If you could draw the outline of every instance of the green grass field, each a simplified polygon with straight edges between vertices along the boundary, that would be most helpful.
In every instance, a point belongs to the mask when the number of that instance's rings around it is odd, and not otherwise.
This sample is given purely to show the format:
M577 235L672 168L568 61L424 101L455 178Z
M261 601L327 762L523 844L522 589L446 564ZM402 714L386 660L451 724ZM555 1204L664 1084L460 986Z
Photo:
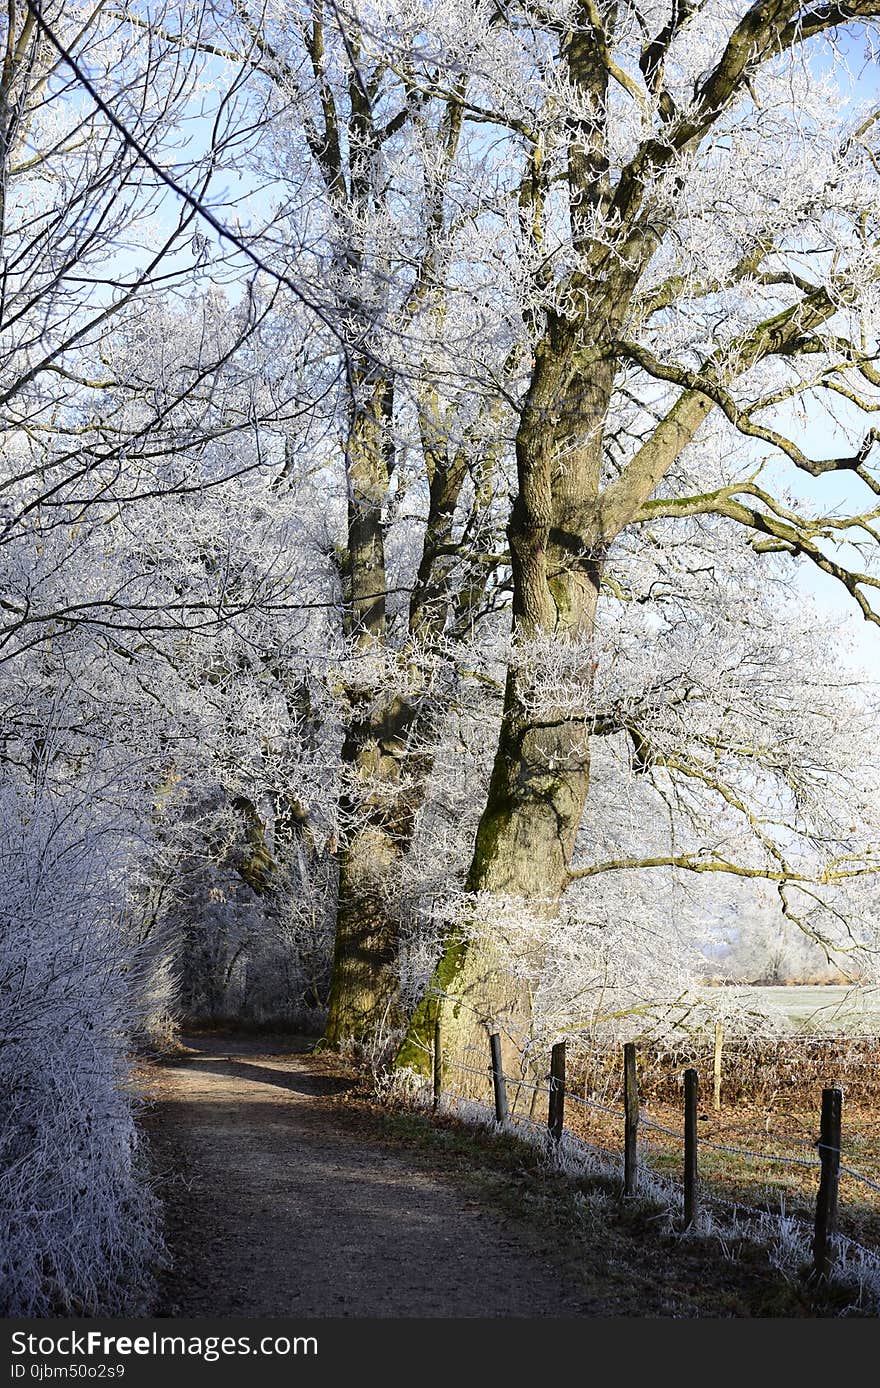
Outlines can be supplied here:
M843 1033L848 1034L877 1034L880 1030L880 988L860 988L830 985L822 986L756 986L751 991L759 1008L784 1015L796 1031L815 1034Z

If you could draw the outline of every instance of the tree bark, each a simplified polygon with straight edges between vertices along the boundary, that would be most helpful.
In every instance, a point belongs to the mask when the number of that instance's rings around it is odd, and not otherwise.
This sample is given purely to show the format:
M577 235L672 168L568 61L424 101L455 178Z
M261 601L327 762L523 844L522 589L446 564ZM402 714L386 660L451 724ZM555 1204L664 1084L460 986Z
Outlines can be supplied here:
M525 1076L529 1071L528 1055L532 1024L530 987L511 973L508 962L516 941L504 937L505 910L518 905L539 923L542 917L552 918L558 908L589 788L589 746L584 720L565 718L536 722L522 714L517 672L509 672L504 718L486 804L480 822L466 890L480 895L481 918L449 937L426 995L414 1015L396 1063L428 1074L433 1028L441 1005L444 1049L453 1062L485 1069L489 1034L497 1030L501 1035L506 1073ZM488 1092L488 1082L461 1072L455 1084L466 1092ZM492 920L491 898L497 899L498 912Z
M350 1042L380 1041L384 1027L393 1028L400 1022L397 1010L397 960L398 924L388 905L387 888L401 854L391 835L376 825L363 829L347 847L340 864L333 972L324 1039L335 1048Z
M340 804L340 820L351 822L340 852L335 949L325 1040L333 1046L376 1039L384 1029L400 1025L396 999L399 922L390 900L400 860L410 839L415 808L401 782L404 774L408 732L415 714L414 707L398 697L389 699L380 692L375 703L351 723L341 757L354 784Z
M346 452L348 496L347 592L350 634L359 648L366 649L384 636L386 624L386 581L382 508L385 503L394 460L391 430L392 386L386 379L369 380L369 372L363 371L362 378L352 383L356 393L366 392L366 398L355 406Z
M481 922L471 921L449 937L424 999L414 1014L396 1063L427 1074L433 1025L441 1008L445 1052L452 1062L466 1067L455 1080L467 1092L488 1092L488 1078L468 1077L467 1070L484 1068L490 1031L501 1032L506 1067L515 1073L527 1065L532 1018L530 989L506 965L511 945L504 937L504 911L518 906L535 918L553 918L563 891L589 788L589 745L586 715L545 708L536 716L528 666L511 665L507 675L504 714L486 803L478 830L465 891L478 895ZM570 366L574 335L567 324L555 323L538 351L529 394L517 436L519 490L509 528L514 584L514 635L527 642L540 638L578 647L588 667L580 671L580 684L588 691L593 671L591 646L605 547L597 504L601 455L601 430L613 379L600 350L595 352L591 371L575 377ZM558 466L562 453L568 453L569 466Z
M400 775L401 741L397 725L404 711L383 699L382 693L358 691L342 750L342 764L350 786L341 803L337 921L325 1040L333 1046L365 1039L387 1019L396 991L397 928L387 909L385 887L399 855L394 829L384 805ZM390 381L372 378L367 365L352 382L356 398L346 453L348 512L346 574L348 629L356 649L367 652L385 640L387 588L382 515L394 462L392 426L393 393Z
M428 701L406 701L385 688L364 695L351 720L341 757L353 786L340 807L340 819L350 825L340 849L336 938L325 1040L337 1047L349 1042L379 1041L404 1021L397 1007L397 964L400 924L393 898L401 863L410 848L416 816L427 793L433 757L428 749L438 710ZM430 489L429 511L411 604L409 632L417 646L429 646L442 635L454 596L448 582L451 565L453 518L468 468L461 450L450 454L441 423L436 421L432 434L422 434ZM363 650L384 637L385 572L378 512L381 470L376 461L384 438L374 432L367 448L368 433L361 429L362 481L359 506L350 506L349 551L352 635ZM375 592L382 588L382 611L375 604ZM383 469L386 489L390 466Z

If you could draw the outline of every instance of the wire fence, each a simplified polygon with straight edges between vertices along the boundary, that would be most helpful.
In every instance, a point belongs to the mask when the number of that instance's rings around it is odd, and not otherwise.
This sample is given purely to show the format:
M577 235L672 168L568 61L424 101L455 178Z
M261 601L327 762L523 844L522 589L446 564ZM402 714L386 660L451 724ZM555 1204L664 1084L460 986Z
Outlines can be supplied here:
M698 1136L694 1121L696 1117L697 1071L685 1071L686 1094L690 1075L693 1088L693 1110L689 1120L687 1101L684 1126L679 1130L654 1121L639 1104L635 1075L635 1047L630 1055L633 1085L628 1102L617 1106L566 1091L564 1076L564 1042L555 1047L549 1085L502 1074L500 1066L500 1041L486 1066L467 1065L443 1056L438 1030L434 1050L434 1085L435 1105L441 1093L454 1094L443 1083L450 1071L482 1080L487 1090L494 1085L496 1121L508 1122L507 1087L515 1091L514 1109L522 1092L548 1099L548 1125L553 1136L560 1136L564 1103L618 1120L625 1135L625 1164L634 1168L625 1172L625 1189L632 1194L637 1190L635 1136L638 1129L670 1139L684 1147L684 1207L692 1216L697 1206L697 1152L706 1151L779 1167L815 1171L819 1177L813 1243L815 1272L827 1278L831 1265L831 1245L836 1233L839 1181L843 1179L880 1194L880 1183L843 1161L840 1119L843 1095L837 1085L824 1088L819 1139L783 1136L774 1137L774 1143L813 1147L815 1154L791 1155L767 1150L761 1141L767 1136L741 1126L728 1129L754 1141L749 1146ZM743 1201L731 1201L704 1188L699 1193L714 1204L744 1209ZM844 1242L874 1258L877 1252L852 1239ZM511 1121L541 1127L531 1115L519 1114ZM608 1149L593 1147L594 1151L610 1156Z
M720 1143L701 1137L699 1143L700 1147L757 1160L786 1165L816 1168L821 1168L821 1159L789 1157L776 1153ZM623 1106L611 1106L567 1092L565 1102L624 1120L625 1116ZM684 1141L684 1132L669 1128L650 1119L642 1112L639 1121L639 1127L658 1132L679 1141ZM482 1069L444 1060L444 1070L453 1069L459 1072L477 1076L490 1083L492 1078L491 1063ZM840 1163L840 1173L880 1193L880 1184L853 1168ZM537 1085L518 1078L508 1078L506 1082L512 1087L549 1096L552 1092L549 1086ZM815 1140L785 1137L777 1140L801 1143L819 1148L822 1144ZM740 1128L738 1131L755 1135L754 1131ZM843 1155L842 1149L831 1149L839 1156Z

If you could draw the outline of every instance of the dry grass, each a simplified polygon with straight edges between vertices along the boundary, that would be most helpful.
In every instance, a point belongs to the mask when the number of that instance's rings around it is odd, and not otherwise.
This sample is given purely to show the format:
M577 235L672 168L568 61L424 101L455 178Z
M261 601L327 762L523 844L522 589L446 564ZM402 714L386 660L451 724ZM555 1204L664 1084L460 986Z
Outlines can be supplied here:
M693 1065L700 1073L699 1154L701 1179L708 1195L776 1213L780 1211L809 1222L813 1218L818 1175L816 1146L822 1085L838 1082L844 1090L842 1163L880 1185L880 1044L876 1039L784 1039L724 1048L721 1110L712 1107L712 1045L676 1051L639 1050L639 1091L644 1113L640 1136L644 1162L659 1173L676 1178L682 1165L682 1142L649 1126L653 1123L680 1134L682 1128L683 1069ZM566 1123L589 1143L614 1151L622 1148L622 1068L620 1054L595 1054L571 1080L571 1092L619 1111L613 1114L569 1102ZM838 1227L841 1233L880 1250L880 1193L844 1172L841 1177Z
M722 1059L723 1098L726 1103L775 1108L794 1099L812 1103L824 1085L839 1083L849 1098L861 1105L880 1105L880 1037L788 1037L724 1043ZM699 1071L702 1085L711 1092L714 1041L709 1036L678 1047L639 1046L638 1051L640 1097L648 1103L678 1102L682 1091L683 1069L693 1067ZM622 1052L610 1049L600 1049L579 1055L571 1067L579 1085L591 1096L605 1102L622 1099Z

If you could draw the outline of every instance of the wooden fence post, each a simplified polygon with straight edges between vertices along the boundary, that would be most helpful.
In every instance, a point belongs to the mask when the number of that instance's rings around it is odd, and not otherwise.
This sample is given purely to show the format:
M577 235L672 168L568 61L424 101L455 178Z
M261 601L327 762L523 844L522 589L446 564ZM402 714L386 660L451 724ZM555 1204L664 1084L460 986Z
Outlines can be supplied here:
M838 1086L823 1088L822 1097L819 1148L821 1171L817 1198L813 1247L814 1272L817 1277L827 1279L833 1263L831 1241L836 1225L840 1160L842 1105L842 1092Z
M566 1072L565 1057L566 1046L564 1041L553 1045L551 1053L550 1082L550 1091L548 1111L548 1125L552 1138L557 1141L561 1139L564 1123L565 1081Z
M624 1096L625 1118L624 1147L624 1196L634 1196L637 1192L638 1180L637 1157L637 1141L639 1113L636 1061L636 1048L634 1043L626 1043L624 1047Z
M684 1071L684 1227L688 1228L695 1220L698 1208L697 1179L697 1120L698 1098L698 1073L696 1069L689 1068Z
M503 1124L508 1118L508 1107L506 1085L502 1064L501 1041L499 1033L492 1033L490 1037L490 1048L494 1095L496 1121Z
M438 1011L434 1029L433 1056L433 1109L437 1110L443 1087L443 1067L441 1027L440 1016Z
M713 1103L715 1112L720 1111L721 1107L722 1057L723 1041L723 1025L719 1020L715 1025L713 1069Z

